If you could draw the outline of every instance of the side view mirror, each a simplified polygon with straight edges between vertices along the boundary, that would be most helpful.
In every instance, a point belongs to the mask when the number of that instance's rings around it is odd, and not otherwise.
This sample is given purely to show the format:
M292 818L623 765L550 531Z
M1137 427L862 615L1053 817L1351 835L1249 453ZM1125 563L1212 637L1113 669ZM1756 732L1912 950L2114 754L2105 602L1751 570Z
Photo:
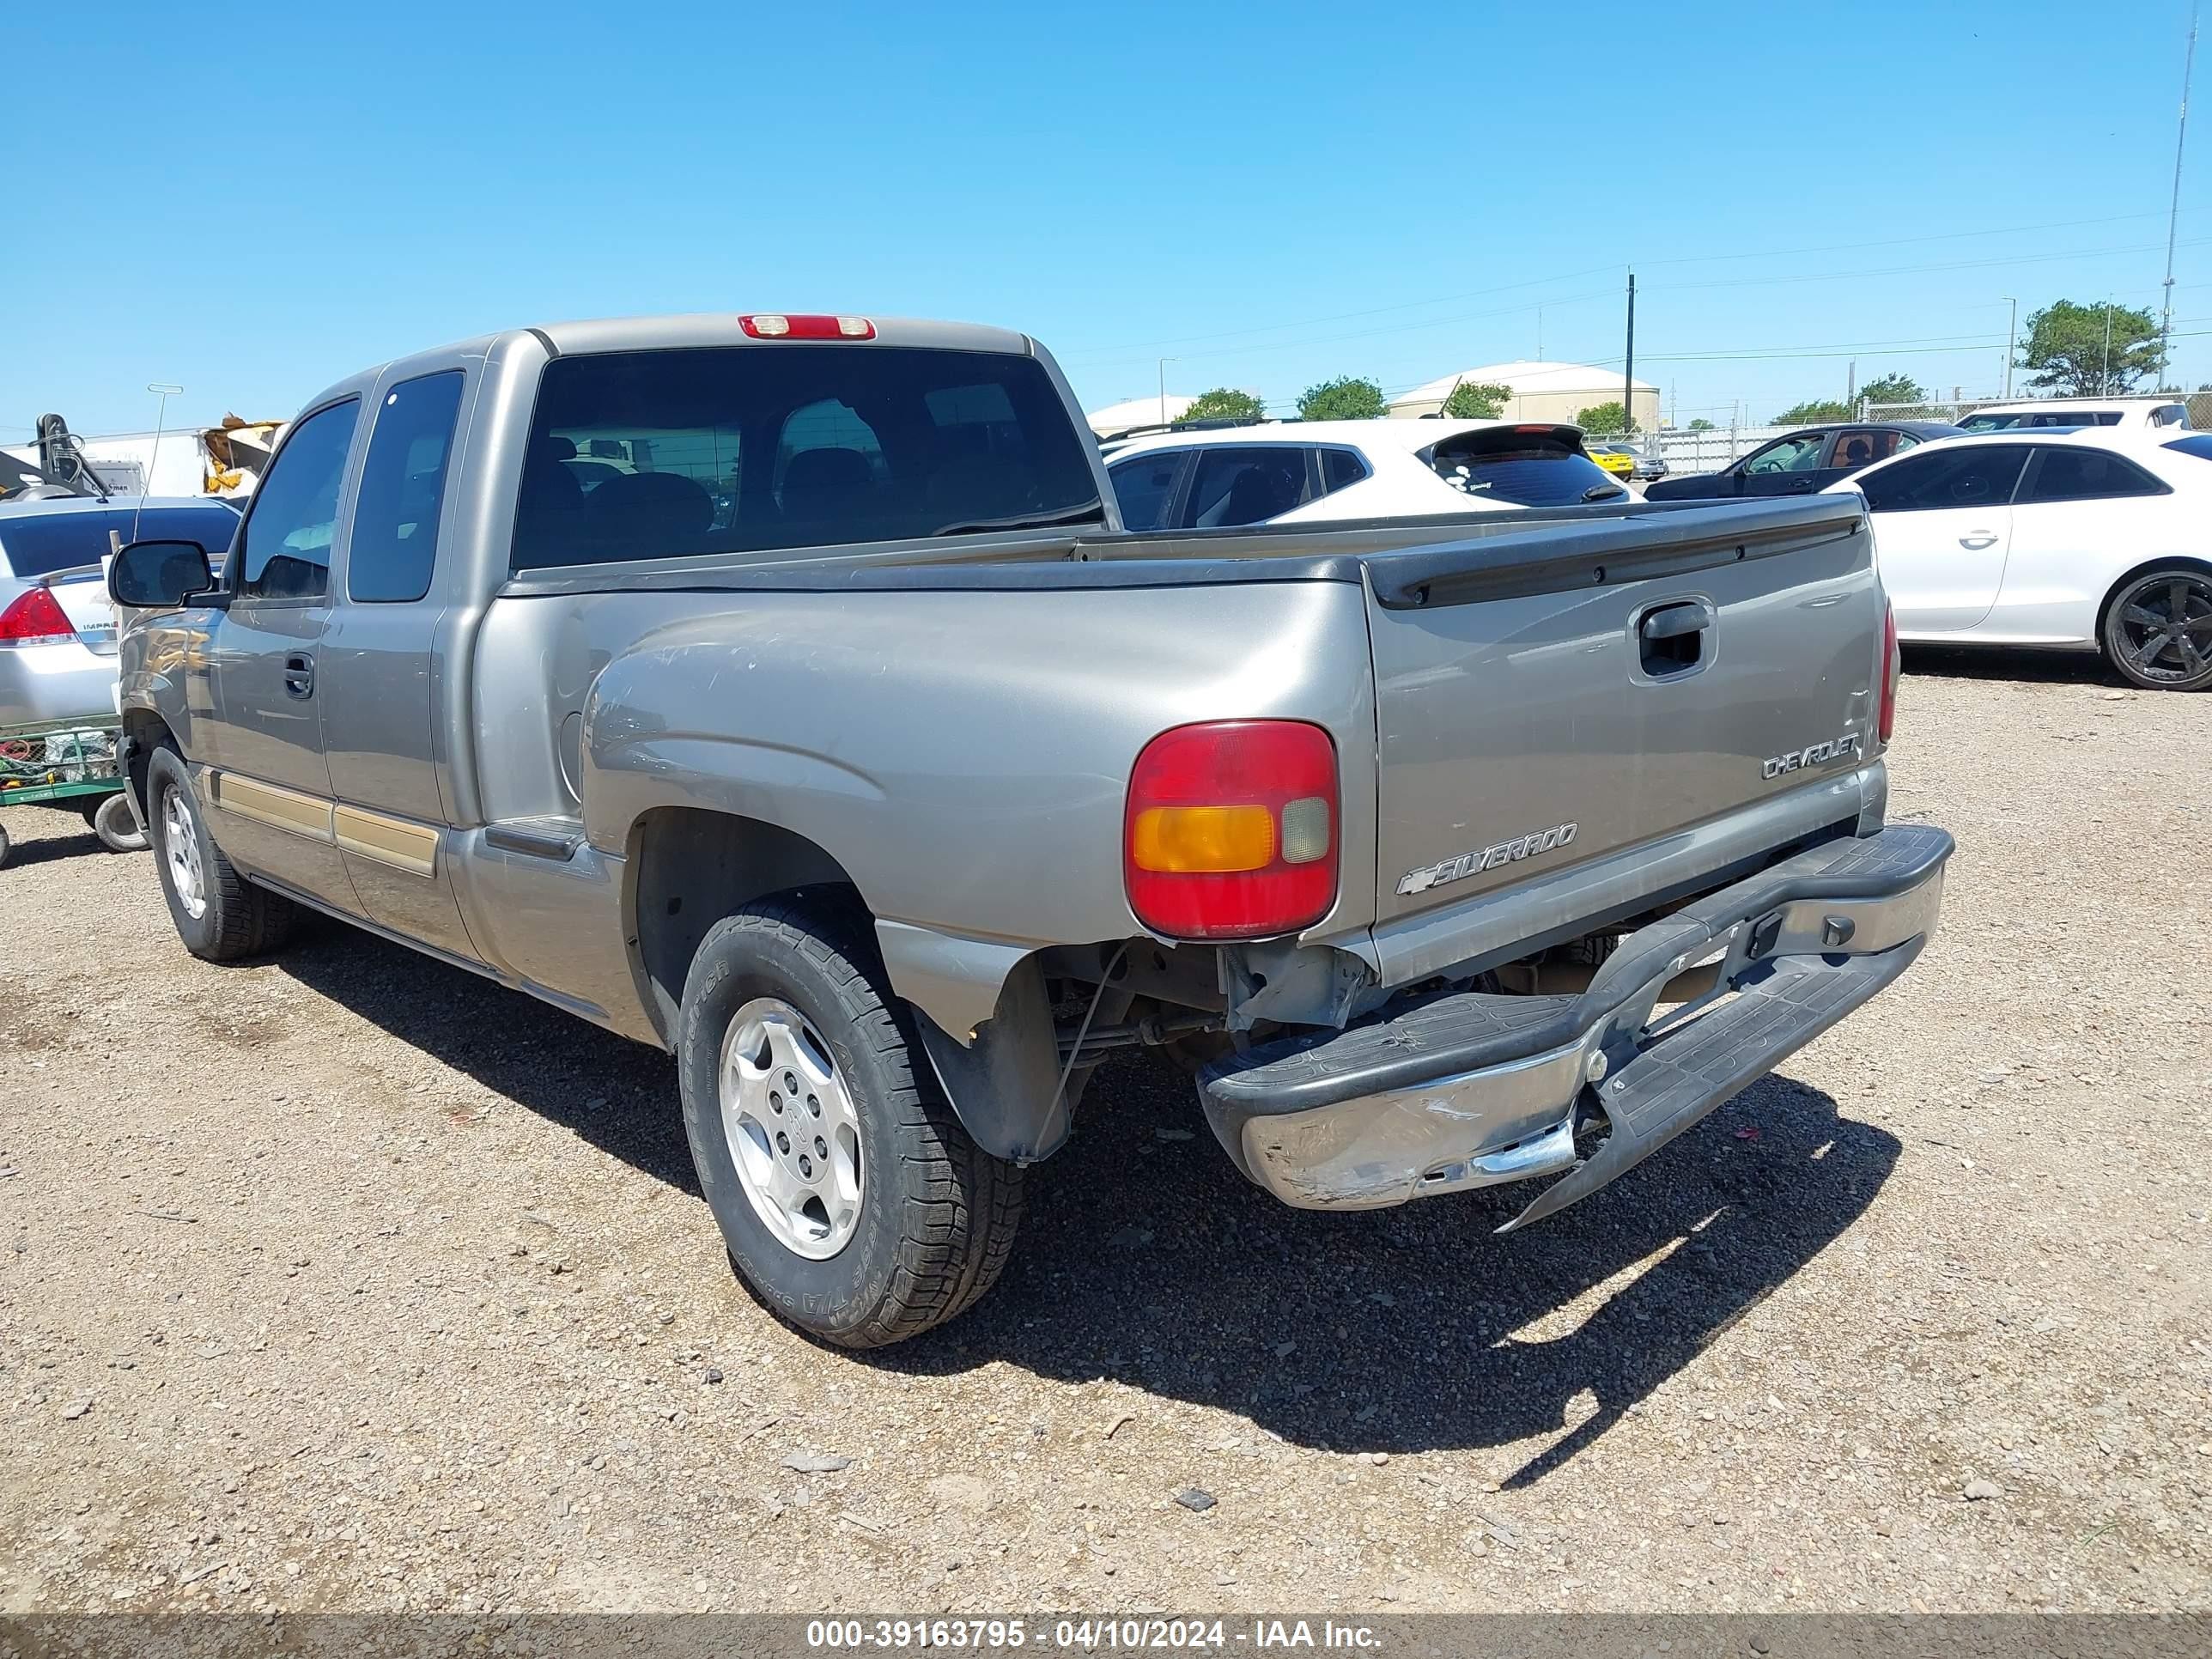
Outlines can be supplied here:
M146 540L128 544L112 558L107 576L108 594L116 604L137 608L173 608L215 586L210 556L201 544L186 540Z

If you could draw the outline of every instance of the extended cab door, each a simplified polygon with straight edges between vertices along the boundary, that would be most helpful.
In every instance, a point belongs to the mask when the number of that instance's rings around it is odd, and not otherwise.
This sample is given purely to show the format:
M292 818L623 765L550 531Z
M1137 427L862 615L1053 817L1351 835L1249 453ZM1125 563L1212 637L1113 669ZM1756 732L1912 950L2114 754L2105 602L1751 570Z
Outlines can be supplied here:
M213 767L203 787L212 807L210 828L224 851L239 865L351 913L358 908L335 842L319 716L317 656L329 610L330 559L339 529L342 493L360 413L359 398L347 397L315 410L293 425L251 502L226 574L228 603L217 615L207 646L218 711L204 758Z
M340 563L340 587L325 633L319 664L323 730L332 795L336 839L363 910L370 920L422 942L472 959L479 956L459 911L445 830L450 818L438 778L435 735L441 696L449 694L438 633L448 605L450 562L438 557L469 376L454 368L380 383L373 397L369 434Z

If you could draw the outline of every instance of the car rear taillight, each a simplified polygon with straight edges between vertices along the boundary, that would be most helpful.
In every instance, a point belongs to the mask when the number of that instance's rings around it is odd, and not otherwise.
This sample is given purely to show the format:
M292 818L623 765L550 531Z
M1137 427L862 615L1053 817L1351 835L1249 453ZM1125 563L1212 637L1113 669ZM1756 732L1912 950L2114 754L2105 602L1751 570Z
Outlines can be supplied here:
M1901 669L1901 659L1893 607L1886 604L1881 671L1883 676L1878 716L1878 738L1886 745L1891 739L1894 725Z
M0 614L0 646L28 646L56 643L74 638L76 632L62 608L46 586L30 586Z
M871 340L876 337L876 328L868 319L848 315L775 313L758 313L742 315L738 320L744 332L752 338L815 340L828 339Z
M1154 737L1139 755L1131 775L1125 820L1125 884L1133 911L1144 926L1164 937L1194 939L1255 939L1293 932L1322 919L1334 904L1338 880L1338 775L1334 743L1323 728L1296 720L1251 720L1194 724Z

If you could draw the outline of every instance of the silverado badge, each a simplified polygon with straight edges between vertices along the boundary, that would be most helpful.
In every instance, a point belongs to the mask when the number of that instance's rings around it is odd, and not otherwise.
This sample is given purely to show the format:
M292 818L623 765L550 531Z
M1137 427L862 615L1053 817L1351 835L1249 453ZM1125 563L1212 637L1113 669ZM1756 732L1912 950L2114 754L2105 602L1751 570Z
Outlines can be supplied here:
M1560 849L1572 843L1579 825L1571 822L1500 842L1431 866L1410 871L1400 879L1395 890L1401 896L1413 895L1509 863Z

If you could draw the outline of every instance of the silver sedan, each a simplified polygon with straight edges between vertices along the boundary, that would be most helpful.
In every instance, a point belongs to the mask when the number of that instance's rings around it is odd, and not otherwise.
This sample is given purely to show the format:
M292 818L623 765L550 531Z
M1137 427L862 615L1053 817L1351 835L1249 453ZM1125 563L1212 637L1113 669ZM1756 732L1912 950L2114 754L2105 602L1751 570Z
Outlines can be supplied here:
M199 541L218 559L227 549L240 517L237 509L225 501L204 498L127 500L76 497L0 503L0 728L79 719L113 720L117 677L114 620L102 580L101 562L112 550L112 534L124 540L175 538Z

